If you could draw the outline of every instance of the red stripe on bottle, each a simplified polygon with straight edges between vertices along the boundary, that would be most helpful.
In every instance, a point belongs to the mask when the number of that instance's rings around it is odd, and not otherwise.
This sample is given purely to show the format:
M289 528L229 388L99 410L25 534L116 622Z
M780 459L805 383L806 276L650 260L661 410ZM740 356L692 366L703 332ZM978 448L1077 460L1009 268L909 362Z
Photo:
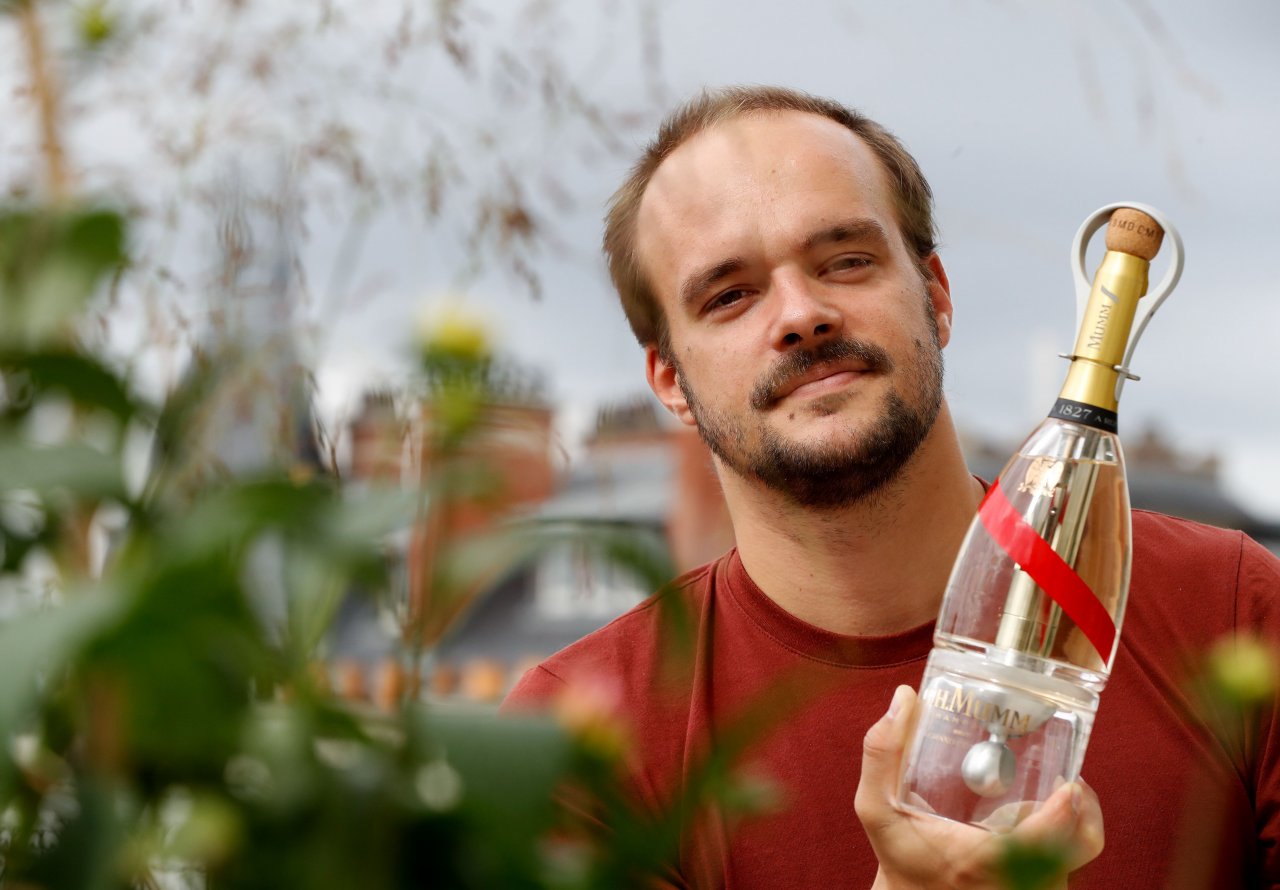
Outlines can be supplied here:
M1109 659L1115 641L1116 631L1114 621L1098 598L1083 580L1019 513L996 481L987 492L978 513L981 522L997 543L1018 565L1063 611L1080 629L1105 662Z

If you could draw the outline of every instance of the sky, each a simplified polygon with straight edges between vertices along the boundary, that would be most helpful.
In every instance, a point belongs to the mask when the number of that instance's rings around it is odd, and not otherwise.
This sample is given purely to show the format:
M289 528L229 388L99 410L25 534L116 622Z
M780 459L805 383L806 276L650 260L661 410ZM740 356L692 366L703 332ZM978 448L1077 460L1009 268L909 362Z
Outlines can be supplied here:
M955 308L954 337L946 352L948 398L960 428L1013 443L1035 425L1054 399L1074 336L1075 297L1067 256L1077 227L1099 206L1129 199L1157 206L1180 231L1186 247L1186 272L1138 348L1121 409L1121 437L1155 427L1193 454L1217 453L1227 490L1261 515L1280 519L1280 433L1273 339L1280 326L1280 289L1267 261L1280 237L1275 145L1280 144L1280 5L1269 0L1016 2L999 0L777 3L710 0L544 0L409 4L384 0L320 3L341 21L341 28L294 27L288 45L254 57L255 35L288 32L292 11L246 0L250 13L232 17L227 3L118 2L125 40L91 58L69 51L66 75L81 113L68 128L72 157L98 189L120 181L172 213L154 215L140 237L152 252L170 251L196 282L209 231L188 198L226 159L168 170L146 132L165 131L170 153L206 132L252 168L305 142L351 147L311 163L301 249L308 354L315 363L325 409L336 418L353 411L361 388L371 383L395 385L408 375L413 332L425 310L455 300L488 320L503 350L544 374L570 440L588 425L597 405L644 391L642 356L621 316L597 251L603 206L666 109L704 87L742 82L781 84L836 98L878 119L907 143L932 184ZM0 37L0 187L31 178L31 137L22 133L23 106L14 30L4 22ZM468 200L517 194L542 234L535 245L482 235L476 248ZM191 95L192 72L215 57L211 46L271 68L267 83L218 75L204 94ZM118 307L117 346L123 353L147 353L140 303ZM423 157L453 186L435 210L423 212ZM353 156L363 159L366 189L333 172ZM538 298L509 267L523 262L542 286ZM545 99L547 83L573 86L574 101ZM182 298L197 323L203 311L192 286ZM417 9L458 9L452 24ZM467 66L438 48L452 40Z

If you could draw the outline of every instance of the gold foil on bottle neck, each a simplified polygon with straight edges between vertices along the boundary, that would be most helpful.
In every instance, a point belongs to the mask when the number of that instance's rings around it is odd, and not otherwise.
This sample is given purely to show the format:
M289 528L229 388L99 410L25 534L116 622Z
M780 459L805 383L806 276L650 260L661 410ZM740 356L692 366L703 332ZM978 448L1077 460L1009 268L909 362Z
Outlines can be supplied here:
M1072 363L1060 394L1061 398L1113 411L1118 407L1115 393L1119 375L1117 370L1123 360L1139 300L1147 291L1149 262L1139 257L1116 251L1108 251L1094 276L1093 285L1072 356Z

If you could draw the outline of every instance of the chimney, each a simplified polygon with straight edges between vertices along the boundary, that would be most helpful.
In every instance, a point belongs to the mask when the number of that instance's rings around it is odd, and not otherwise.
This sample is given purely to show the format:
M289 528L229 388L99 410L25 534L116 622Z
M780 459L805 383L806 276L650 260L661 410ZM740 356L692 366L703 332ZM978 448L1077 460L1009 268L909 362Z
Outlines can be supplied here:
M404 424L397 418L392 394L384 391L371 391L364 394L360 413L351 424L351 476L353 480L399 483L402 477L402 456L406 430Z

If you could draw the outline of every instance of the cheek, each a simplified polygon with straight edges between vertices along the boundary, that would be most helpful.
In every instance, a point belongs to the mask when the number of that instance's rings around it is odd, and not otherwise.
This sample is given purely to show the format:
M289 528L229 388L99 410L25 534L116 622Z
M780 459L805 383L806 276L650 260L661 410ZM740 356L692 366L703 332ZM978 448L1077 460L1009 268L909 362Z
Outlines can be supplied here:
M746 367L737 356L722 353L717 356L688 356L686 361L682 361L686 396L691 391L699 404L721 413L738 413L748 402L753 383L745 372Z
M745 401L756 384L770 369L777 356L769 347L767 331L763 326L763 313L750 313L729 324L677 328L672 329L673 353L700 400L705 403L720 401L728 403Z

